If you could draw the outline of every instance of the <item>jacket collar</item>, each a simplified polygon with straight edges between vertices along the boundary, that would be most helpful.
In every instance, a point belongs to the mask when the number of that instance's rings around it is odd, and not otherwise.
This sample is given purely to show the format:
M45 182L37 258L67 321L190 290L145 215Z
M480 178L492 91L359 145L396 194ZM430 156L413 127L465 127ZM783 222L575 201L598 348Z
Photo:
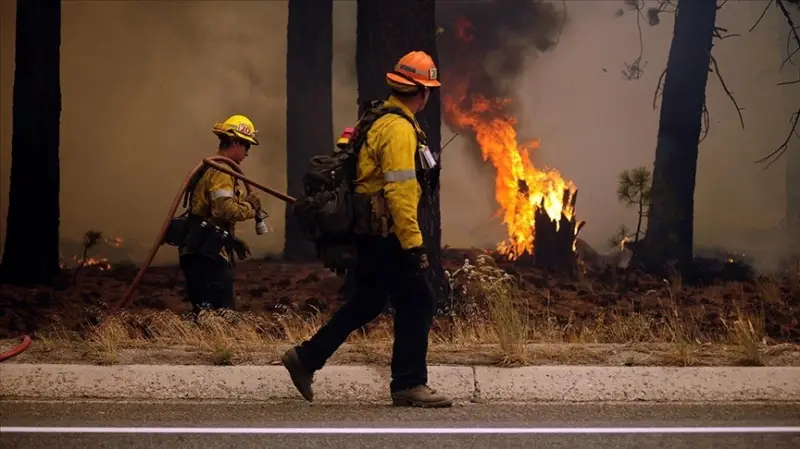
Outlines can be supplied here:
M416 118L414 113L399 99L392 95L385 101L384 105L387 107L393 107L398 108L403 111L404 114L411 118L416 122Z
M419 124L414 113L401 101L394 95L390 95L388 99L384 102L384 106L389 107L394 107L398 108L408 117L413 121L414 125L418 132L422 132L421 126Z

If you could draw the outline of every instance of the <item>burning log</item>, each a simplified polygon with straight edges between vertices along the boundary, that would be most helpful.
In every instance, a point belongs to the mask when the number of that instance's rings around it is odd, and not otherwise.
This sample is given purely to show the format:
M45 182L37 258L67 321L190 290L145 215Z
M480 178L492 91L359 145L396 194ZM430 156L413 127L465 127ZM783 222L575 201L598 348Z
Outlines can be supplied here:
M559 220L551 219L544 207L544 198L534 214L534 237L533 262L536 267L547 271L571 274L577 273L578 264L575 249L576 240L580 229L585 225L584 221L578 222L573 213L570 219L562 212ZM578 192L565 189L563 203L566 210L574 211Z

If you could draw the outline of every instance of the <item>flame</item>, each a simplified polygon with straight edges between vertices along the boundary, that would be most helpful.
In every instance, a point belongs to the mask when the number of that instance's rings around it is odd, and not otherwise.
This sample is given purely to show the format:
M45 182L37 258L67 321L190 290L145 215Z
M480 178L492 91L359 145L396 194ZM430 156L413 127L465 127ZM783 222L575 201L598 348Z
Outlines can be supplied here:
M106 238L105 241L107 244L116 248L121 248L124 243L124 239L121 237L109 237L111 238Z
M471 131L481 150L484 161L490 161L496 169L495 197L500 207L508 237L498 244L497 251L511 259L516 259L524 253L533 254L535 214L542 207L550 219L555 220L557 226L563 214L567 219L573 218L574 212L570 204L564 204L565 189L574 194L576 188L572 182L564 179L557 170L536 168L530 158L529 151L541 148L538 139L527 143L520 143L515 129L516 119L508 113L511 100L503 98L489 99L482 95L468 95L470 67L477 62L460 57L459 66L445 74L447 78L443 84L447 88L442 96L445 118L450 126ZM473 38L473 26L467 19L456 21L455 37L467 45Z
M109 271L112 267L108 257L88 257L84 260L80 255L71 255L67 260L62 259L59 263L59 266L63 269L75 269L82 266L85 268L88 267L94 267L102 271ZM121 237L105 237L101 240L107 245L114 248L122 248L124 244L124 239Z
M633 238L628 236L624 236L621 240L619 244L619 248L620 250L624 250L625 248L626 243L627 243L633 240Z
M79 266L88 267L95 266L101 271L111 270L111 265L109 262L108 258L98 258L88 257L84 260L76 256L72 256L72 260Z

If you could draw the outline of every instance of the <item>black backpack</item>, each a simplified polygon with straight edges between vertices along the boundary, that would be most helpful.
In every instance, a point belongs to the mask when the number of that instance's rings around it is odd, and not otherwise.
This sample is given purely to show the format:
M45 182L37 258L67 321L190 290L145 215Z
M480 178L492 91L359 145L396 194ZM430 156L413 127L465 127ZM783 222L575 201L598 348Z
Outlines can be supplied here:
M359 151L366 141L368 131L377 119L388 113L396 114L413 123L399 108L383 107L383 101L373 101L368 104L356 125L348 144L343 149L335 148L331 154L312 157L307 171L303 178L304 197L292 204L292 212L304 237L315 243L318 257L324 262L325 266L339 272L353 265L356 261L355 244L355 236L365 231L366 224L362 223L363 215L369 211L369 200L363 196L354 193L354 182L356 178Z

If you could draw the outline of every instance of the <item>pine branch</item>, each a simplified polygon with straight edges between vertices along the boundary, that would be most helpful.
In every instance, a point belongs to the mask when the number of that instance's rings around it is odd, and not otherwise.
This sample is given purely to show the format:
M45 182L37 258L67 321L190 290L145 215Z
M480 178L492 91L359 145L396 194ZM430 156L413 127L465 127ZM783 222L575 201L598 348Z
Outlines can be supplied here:
M777 148L766 156L760 159L755 161L755 163L761 163L766 161L772 159L763 169L767 169L783 155L787 150L792 137L796 137L800 138L797 129L800 118L800 108L795 112L793 113L790 119L791 125L790 129L783 143Z
M742 108L740 108L732 92L729 90L721 73L717 62L714 56L709 53L710 60L713 66L713 70L716 74L724 90L736 108L740 121L743 130L745 127L744 122L742 114Z
M752 26L748 32L752 32L759 24L763 19L764 18L766 13L772 4L774 0L769 0L768 4L765 7L757 20Z

